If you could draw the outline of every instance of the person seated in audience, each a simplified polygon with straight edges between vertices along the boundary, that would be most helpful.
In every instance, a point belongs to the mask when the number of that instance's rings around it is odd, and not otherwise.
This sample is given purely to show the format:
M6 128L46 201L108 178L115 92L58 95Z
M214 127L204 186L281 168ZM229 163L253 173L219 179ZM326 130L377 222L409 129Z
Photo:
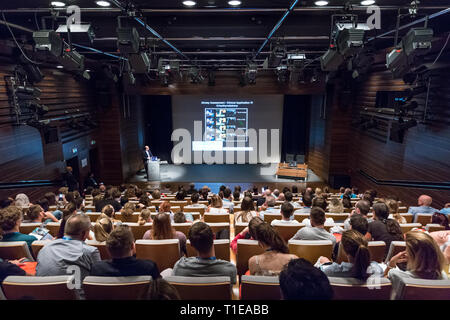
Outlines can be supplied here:
M17 207L23 208L27 208L31 205L29 199L27 195L23 193L20 193L16 195L14 205Z
M185 199L187 196L186 190L182 189L176 193L175 198L176 201L185 201Z
M339 192L341 195L344 194L344 193L346 189L345 187L340 187Z
M450 227L449 220L448 216L443 214L439 212L435 212L432 216L431 224L437 224L444 227L444 230L450 230Z
M270 189L266 189L261 196L257 198L257 207L259 207L263 205L263 204L267 202L267 197L273 197L272 195L272 191Z
M294 208L295 209L301 208L301 206L298 202L294 201L293 200L293 196L292 192L288 191L286 192L284 192L285 200L286 201L290 203Z
M347 209L351 209L352 207L351 199L349 195L348 194L344 194L342 198L342 203L344 208Z
M196 188L195 190L195 185L194 183L190 183L189 187L190 188L186 191L187 195L191 195L198 192Z
M353 186L351 190L351 198L357 198L359 194L359 189L357 187Z
M93 230L94 236L93 235L94 240L100 243L105 242L112 231L113 229L113 224L110 218L104 214L101 214L97 220L94 226Z
M315 265L329 277L352 277L364 281L366 281L370 275L381 277L383 276L383 268L376 262L370 260L370 254L367 241L361 233L355 230L346 230L342 235L341 244L348 261L339 263L332 262L326 257L321 256Z
M276 201L274 197L270 195L266 197L266 201L261 207L261 212L260 210L259 215L264 221L264 217L265 213L280 213L280 209L275 208L276 204Z
M413 214L413 218L417 213L431 214L439 210L432 207L431 208L432 201L432 197L431 197L427 195L421 195L418 199L418 206L414 207L414 206L409 207L408 213Z
M210 192L210 190L208 186L203 186L200 193L201 197L202 202L203 201L207 201L208 200L208 196Z
M369 227L369 223L368 221L363 215L359 214L356 214L350 217L350 230L355 230L359 232L364 236L365 236L367 232Z
M176 288L168 282L162 278L153 279L150 283L150 286L147 295L143 299L150 300L160 301L175 300L181 300L180 296Z
M370 193L371 192L366 191L363 195L362 199L368 202L369 202L370 207L372 207L374 200L374 199Z
M115 211L113 206L111 205L106 205L102 210L101 212L111 219L112 222L114 227L115 227L122 224L122 221L115 218Z
M202 208L206 209L207 207L206 205L198 203L198 202L200 198L200 194L198 193L193 193L191 196L191 204L184 207L191 208Z
M186 218L185 214L182 212L178 212L174 214L174 223L184 223L191 222L192 224L192 221L188 221Z
M147 197L149 196L145 194L143 195L139 198L139 202L138 206L141 208L146 208L150 206L151 206L151 201L149 197Z
M223 192L223 207L224 209L228 209L230 214L234 213L234 204L232 200L232 193L231 189L227 187Z
M450 214L450 203L446 203L444 207L445 208L443 208L438 212L445 215L446 215Z
M197 257L183 257L178 261L176 263L173 269L173 275L176 276L199 277L210 277L229 276L232 284L236 284L236 277L237 271L235 265L228 261L215 258L214 239L214 235L210 226L203 222L197 222L189 229L188 237L192 246L197 252Z
M258 215L258 214L254 207L254 203L251 197L244 197L241 203L241 211L235 213L235 222L238 223L245 223L249 222L252 218Z
M340 197L342 200L345 195L346 195L350 198L356 198L356 195L352 193L352 189L348 188L347 187L344 191L344 192Z
M335 198L332 198L328 207L328 212L333 213L344 213L344 207L342 203L339 199Z
M351 216L360 214L361 215L366 218L368 222L370 222L374 220L372 219L367 216L370 210L370 203L366 200L360 200L355 204L355 208L352 212L349 218L347 218L344 222L344 230L349 230L351 229L350 224L350 220Z
M281 220L277 219L272 220L271 224L272 226L276 225L293 224L299 224L299 222L298 221L294 219L293 212L294 212L294 208L291 203L287 202L284 202L281 206L281 214L282 218Z
M256 238L256 227L260 224L264 222L260 217L254 217L249 221L248 226L244 228L241 232L237 234L233 240L231 241L230 246L232 250L236 255L237 252L237 243L239 239L244 239L255 240Z
M116 212L120 210L121 210L122 207L119 201L114 200L122 195L120 193L116 188L111 188L105 193L104 198L103 200L97 202L95 205L96 212L101 212L104 206L108 205L109 204L113 206ZM130 199L129 196L128 199Z
M155 189L152 193L151 195L153 200L159 200L161 198L161 194L159 190L157 189Z
M81 281L85 277L90 274L91 268L94 263L101 260L100 254L97 248L86 244L85 241L89 235L91 224L89 217L83 214L72 214L67 220L65 224L64 234L63 238L51 241L40 250L37 259L36 276L48 276L65 275L69 274L67 268L70 266L76 266L80 268Z
M308 261L302 258L290 260L288 264L284 267L279 276L279 281L282 294L284 300L331 300L333 296L333 291L328 278L322 271L315 267Z
M233 201L240 201L241 199L241 195L240 191L236 190L233 193Z
M384 202L377 202L373 204L373 208L374 220L369 223L369 227L368 231L365 236L367 240L372 241L384 241L386 245L386 255L388 252L389 248L392 241L402 241L404 240L402 231L397 221L393 219L388 218L389 214L389 210L387 206Z
M134 212L136 212L136 207L134 203L129 202L127 203L126 203L120 211L122 217L122 221L125 222L132 222L133 219L132 218Z
M280 193L277 199L277 201L284 201L282 202L286 201L286 199L284 193Z
M161 204L157 209L159 213L165 213L170 216L170 220L173 222L174 213L171 210L171 205L169 201L165 201L161 203Z
M26 271L19 267L22 265L25 258L20 259L16 260L9 260L7 261L0 258L0 285L2 284L4 279L5 279L9 276L31 276L33 275L27 273Z
M144 209L140 212L137 223L140 225L144 225L147 223L152 223L151 215L151 211L148 209Z
M326 200L322 197L315 197L312 202L312 206L313 208L316 207L323 209L325 213L325 211L328 205L327 204ZM326 218L325 223L327 226L330 225L334 225L334 220L331 218ZM310 219L309 218L305 218L302 222L306 226L310 227L311 225Z
M281 238L273 227L267 223L261 223L256 226L256 239L261 247L262 247L267 251L262 254L251 257L248 262L250 275L271 276L277 276L288 262L292 259L298 258L296 255L290 254L288 247L284 240Z
M391 258L385 271L385 275L389 278L392 283L392 299L398 299L401 292L401 287L400 280L404 278L412 278L434 280L448 279L444 269L445 263L445 259L437 244L429 234L419 231L410 231L405 234L406 250L399 253ZM398 263L406 263L406 272L396 267Z
M309 194L305 194L302 198L302 201L304 206L301 208L295 211L294 214L297 213L310 213L312 202L312 198Z
M227 214L228 212L227 210L223 208L223 203L221 198L217 195L213 195L211 198L211 202L207 209L204 211L208 213Z
M406 217L401 216L399 212L398 213L399 209L398 201L397 201L393 199L386 199L385 202L388 207L389 211L389 217L395 220L400 224L408 223L407 222L405 218Z
M276 199L274 200L278 200L279 194L280 196L280 191L278 189L274 189L272 193L272 196Z
M172 227L170 217L165 213L158 213L153 220L152 230L151 229L144 233L143 239L152 240L178 239L180 244L180 257L186 253L186 236L181 232L177 231Z
M26 241L31 252L31 244L38 239L31 235L20 233L20 225L22 222L22 208L15 206L10 206L0 211L0 229L2 233L2 238L0 241L4 242L21 241Z
M112 231L106 241L106 247L112 259L110 260L104 260L95 262L92 266L90 273L91 276L120 277L129 276L142 276L146 275L151 276L153 280L158 279L160 275L157 264L150 260L136 259L135 256L136 252L135 245L135 240L131 231L127 225L122 225Z
M331 234L325 230L324 225L326 220L325 213L323 209L318 207L312 207L310 214L310 222L311 226L306 226L297 231L297 233L293 236L292 240L331 240L334 246L336 243L336 238Z
M43 223L44 225L49 222L57 222L59 221L53 214L49 212L45 212L43 208L39 205L31 205L26 212L26 218L27 219L22 222L31 223Z
M64 237L64 232L66 223L68 218L73 215L77 214L76 205L72 203L68 203L64 209L63 208L63 213L58 234L56 238L59 239Z
M443 253L446 260L447 264L450 264L450 230L446 230L444 231L439 231L431 232L430 235L435 241L438 246ZM449 275L450 274L450 270L448 270Z

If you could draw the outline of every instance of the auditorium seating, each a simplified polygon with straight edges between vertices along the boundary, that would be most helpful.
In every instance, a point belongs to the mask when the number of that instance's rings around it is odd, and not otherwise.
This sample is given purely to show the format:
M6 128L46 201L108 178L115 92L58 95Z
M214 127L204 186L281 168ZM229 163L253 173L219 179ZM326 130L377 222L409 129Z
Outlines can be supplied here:
M183 210L184 206L187 206L188 205L188 201L182 201L170 200L171 207L173 206L178 207L176 206L180 207L181 211Z
M217 259L226 260L226 261L230 261L230 241L227 239L215 239L214 241L214 245L215 255ZM197 251L192 246L189 240L188 239L186 243L187 255L188 257L197 256Z
M251 257L261 254L265 252L263 248L259 245L258 241L254 240L239 239L237 242L237 246L236 263L237 273L239 277L245 274L248 269L248 262Z
M235 223L234 226L235 235L236 235L243 231L247 226L248 228L248 222L241 222L239 223Z
M329 240L289 240L288 244L290 253L296 255L300 258L303 258L309 261L314 265L320 256L328 257L331 261L332 257L333 243Z
M23 233L24 234L28 234L32 232L35 229L41 226L43 224L41 223L24 223L22 222L19 228L19 232Z
M27 244L27 242L23 241L19 241L1 242L0 240L0 257L3 259L9 260L13 260L20 259L24 257L32 261L34 261L34 259L31 253Z
M369 278L372 280L366 281L362 281L354 278L350 278L328 277L334 293L333 298L335 300L389 300L390 298L392 286L391 282L387 278L381 277L375 278Z
M403 234L408 233L406 232L410 231L415 228L421 228L422 225L419 223L408 223L404 224L400 224L400 228L401 228Z
M48 229L50 234L54 237L56 237L58 235L60 227L60 222L50 222L45 225L46 229Z
M38 241L34 241L31 246L32 252L34 257L37 259L39 251L47 244L51 242L51 240L36 240Z
M308 213L294 213L294 219L300 222L301 223L302 223L304 219L308 219L310 218L310 214Z
M138 223L125 222L124 225L128 225L130 228L132 232L135 239L135 240L142 239L145 233L152 228L152 223L147 223L143 225L139 225Z
M91 222L96 222L100 216L101 214L101 212L87 212L88 217L90 218Z
M185 223L172 223L172 227L177 231L181 232L187 236L188 236L189 229L191 228L192 224L187 222Z
M141 259L146 259L154 261L157 265L159 270L162 271L168 268L173 268L174 264L179 260L180 256L179 239L170 239L168 240L136 240L136 258Z
M171 276L163 278L176 288L182 300L230 300L232 296L230 277L191 277Z
M413 214L403 213L400 214L400 215L405 218L407 223L412 223L413 221L413 216L414 218Z
M425 228L428 232L440 231L445 230L445 227L441 225L437 224L432 224L430 223L426 225Z
M402 251L405 251L406 249L406 242L404 241L392 241L390 245L388 253L386 257L385 262L387 264L393 256L394 256Z
M305 226L304 224L276 224L273 226L282 239L283 239L287 242L296 234L298 230L299 230Z
M199 215L198 219L203 216L205 212L205 208L201 207L184 207L183 210L183 212L190 213L198 213ZM196 219L198 218L193 217Z
M119 212L115 214L115 219L125 222L138 222L138 221L140 214L139 212L134 212L131 216L126 218L126 217Z
M282 218L281 213L264 213L264 221L268 223L270 225L273 220L281 220Z
M230 221L230 215L228 214L223 214L209 213L205 213L203 217L204 218L204 222L209 223L229 223Z
M111 258L109 251L108 251L106 246L106 242L100 242L92 240L87 240L86 242L87 244L95 247L98 249L102 260L110 260Z
M450 280L429 280L423 279L403 278L399 281L401 282L400 288L401 292L399 296L401 300L450 300Z
M241 300L282 300L282 295L281 290L279 284L279 278L276 276L253 276L243 275L241 279Z
M371 261L375 261L379 263L383 263L385 256L385 248L386 246L385 242L381 241L368 241L368 246L371 258ZM340 263L344 261L348 261L347 256L346 256L341 243L339 243L339 245L337 257L337 263Z
M325 214L326 218L330 218L334 220L334 222L342 222L346 220L349 216L349 214L345 213L327 213Z
M145 297L148 292L150 283L153 277L149 276L139 276L117 277L107 277L87 276L83 282L83 289L87 300L139 300Z
M417 214L416 214L414 219L414 223L419 223L424 226L432 222L432 214L423 214L419 213Z
M226 230L230 231L230 223L207 223L211 228L213 232L214 233L216 234L221 231L226 229Z
M72 287L73 276L63 276L38 277L36 276L32 277L24 276L8 276L3 282L2 286L5 297L10 300L27 300L31 299L36 300L74 300L78 298L76 290L68 289Z

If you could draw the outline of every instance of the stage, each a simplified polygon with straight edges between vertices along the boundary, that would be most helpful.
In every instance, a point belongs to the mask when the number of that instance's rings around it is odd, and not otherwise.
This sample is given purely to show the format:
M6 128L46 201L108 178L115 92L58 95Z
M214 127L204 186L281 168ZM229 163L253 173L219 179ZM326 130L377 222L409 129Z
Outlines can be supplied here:
M215 193L222 184L232 187L239 184L244 189L250 188L254 185L260 186L263 185L274 185L277 189L282 185L290 186L295 184L299 187L303 187L311 184L315 185L324 183L312 170L308 169L308 176L306 180L301 179L297 180L284 178L277 178L275 174L278 164L271 166L260 164L233 164L229 165L225 164L216 164L212 165L202 164L179 165L167 164L160 165L160 181L146 183L145 174L144 169L126 182L144 184L152 186L162 186L168 184L188 184L192 182L196 184L196 188L200 188L204 185L208 185Z

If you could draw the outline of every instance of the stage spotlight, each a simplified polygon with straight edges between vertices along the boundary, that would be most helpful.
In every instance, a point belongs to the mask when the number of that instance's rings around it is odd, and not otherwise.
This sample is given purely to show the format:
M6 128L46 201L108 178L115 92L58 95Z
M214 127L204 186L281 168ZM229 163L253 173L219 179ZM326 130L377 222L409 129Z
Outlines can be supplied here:
M275 46L273 48L269 56L268 61L268 66L271 68L275 68L279 66L282 62L282 60L286 57L287 49L285 45L280 42L277 42Z
M404 51L407 56L423 54L431 48L431 42L433 38L433 29L427 28L411 28L408 32L402 39L402 43L403 45Z
M118 38L117 42L118 50L123 54L139 53L140 42L140 38L136 28L132 27L123 27L119 26L117 29Z
M245 73L245 77L248 84L256 84L257 70L257 65L253 63L249 63L246 68Z
M320 58L321 67L322 71L337 71L339 67L344 61L344 60L343 56L339 53L337 49L333 48L329 48Z
M171 67L170 63L167 62L162 59L160 59L158 63L158 75L162 86L168 86L170 82L170 77Z
M345 57L351 56L358 52L363 46L365 31L361 29L352 28L346 29L338 30L336 38L336 43L339 53Z
M189 70L189 75L191 83L196 83L194 84L200 83L204 80L203 75L202 77L200 69L196 66L192 66Z
M137 74L145 74L149 72L150 71L151 63L148 55L147 52L139 52L141 53L134 54L130 54L129 58L129 62L131 66L133 72Z
M58 62L62 64L66 70L71 71L80 71L80 72L84 71L84 69L85 57L74 50L67 47L63 51L62 56L61 56L57 58Z
M50 52L54 56L59 58L62 54L64 44L62 39L55 31L51 30L43 30L39 31L33 32L33 39L35 42L35 46L36 50L41 51L46 51Z
M288 66L286 65L281 65L277 67L276 72L278 80L278 82L283 83L283 84L288 82L289 80L289 73Z
M91 25L92 24L73 24L71 25L70 26L70 38L72 42L81 43L88 43L92 44L95 37L95 34ZM57 28L56 32L61 35L66 35L67 38L68 36L68 30L67 25L61 25Z

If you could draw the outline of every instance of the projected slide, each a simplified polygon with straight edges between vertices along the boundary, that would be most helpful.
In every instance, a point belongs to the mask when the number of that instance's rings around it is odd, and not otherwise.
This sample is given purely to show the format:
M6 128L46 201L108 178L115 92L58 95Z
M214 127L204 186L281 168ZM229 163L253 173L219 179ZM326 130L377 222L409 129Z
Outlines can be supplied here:
M248 108L205 108L205 123L206 141L227 141L227 130L234 130L229 137L228 135L228 140L238 142L247 141L248 117ZM236 135L235 133L238 128L242 130L244 134Z

